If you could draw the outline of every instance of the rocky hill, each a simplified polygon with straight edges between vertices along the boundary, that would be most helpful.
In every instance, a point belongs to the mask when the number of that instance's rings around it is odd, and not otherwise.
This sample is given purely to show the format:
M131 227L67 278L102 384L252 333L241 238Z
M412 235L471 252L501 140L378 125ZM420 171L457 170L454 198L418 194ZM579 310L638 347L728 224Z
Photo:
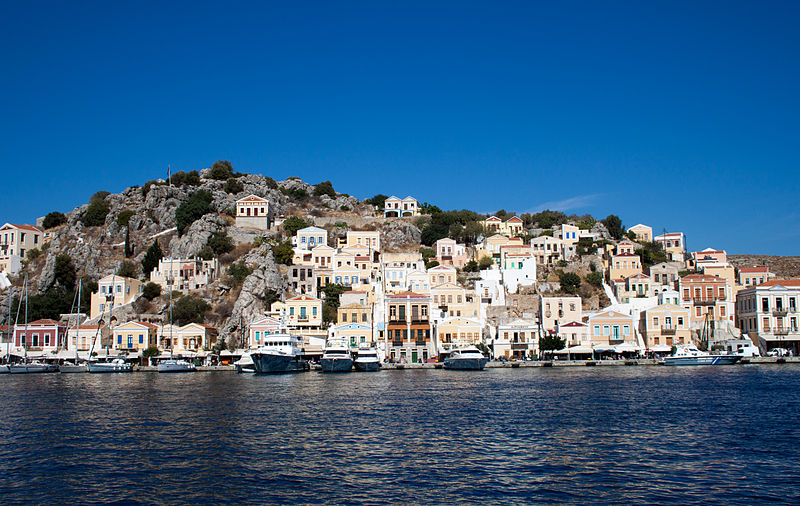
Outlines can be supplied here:
M778 278L793 278L800 277L800 256L780 256L758 255L728 255L728 259L731 264L737 267L767 266L771 272L775 273Z

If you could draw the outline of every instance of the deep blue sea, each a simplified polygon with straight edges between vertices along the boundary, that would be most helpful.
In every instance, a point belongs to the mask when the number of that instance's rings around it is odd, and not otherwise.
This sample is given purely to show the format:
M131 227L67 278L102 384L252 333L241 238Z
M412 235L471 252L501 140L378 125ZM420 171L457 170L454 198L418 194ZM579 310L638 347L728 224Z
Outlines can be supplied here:
M258 376L225 373L96 375L0 375L0 501L4 503L298 503L548 503L721 503L800 502L800 366L753 365L710 368L629 367L490 369L482 372L417 370L329 375L313 372L292 375Z

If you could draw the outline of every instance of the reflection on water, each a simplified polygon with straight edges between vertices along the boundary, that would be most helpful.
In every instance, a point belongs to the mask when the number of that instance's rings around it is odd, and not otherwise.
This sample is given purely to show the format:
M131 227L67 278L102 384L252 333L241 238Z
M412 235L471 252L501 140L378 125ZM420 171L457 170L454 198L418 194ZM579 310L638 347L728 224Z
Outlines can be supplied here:
M652 368L493 369L480 372L430 370L331 375L312 373L258 377L216 373L189 374L69 375L0 376L4 406L0 420L0 496L6 502L116 501L153 503L214 502L453 502L457 500L496 502L689 502L710 501L744 503L797 500L798 428L796 421L800 399L800 367L739 366L726 368Z

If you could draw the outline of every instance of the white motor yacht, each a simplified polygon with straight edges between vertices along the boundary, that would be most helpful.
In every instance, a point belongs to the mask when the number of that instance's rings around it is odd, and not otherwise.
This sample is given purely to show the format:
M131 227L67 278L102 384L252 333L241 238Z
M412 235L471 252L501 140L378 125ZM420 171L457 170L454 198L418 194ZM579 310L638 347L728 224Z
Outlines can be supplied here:
M464 348L454 350L450 353L449 357L444 360L444 368L458 370L483 370L488 360L479 349L473 346L469 346Z

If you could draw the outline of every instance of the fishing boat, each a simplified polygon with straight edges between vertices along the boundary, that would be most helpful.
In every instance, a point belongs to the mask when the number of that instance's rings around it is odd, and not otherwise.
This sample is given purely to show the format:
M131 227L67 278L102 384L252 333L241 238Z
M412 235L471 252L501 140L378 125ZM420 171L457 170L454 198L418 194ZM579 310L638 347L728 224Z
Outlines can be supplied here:
M712 354L701 351L695 346L691 345L682 345L678 346L673 354L664 358L664 365L669 366L706 366L729 365L736 364L741 360L742 356L733 354Z
M355 370L363 372L369 372L378 371L381 366L377 351L373 346L368 348L360 348L357 353L357 357L354 361Z
M483 370L488 360L479 349L473 346L469 346L464 348L454 350L450 354L444 361L444 368L454 370Z
M348 346L342 340L329 340L323 353L320 363L323 372L350 372L353 366L353 360Z
M251 356L256 374L282 373L289 372L300 372L309 370L308 361L302 358L302 337L281 333L266 336L262 346L251 352Z

